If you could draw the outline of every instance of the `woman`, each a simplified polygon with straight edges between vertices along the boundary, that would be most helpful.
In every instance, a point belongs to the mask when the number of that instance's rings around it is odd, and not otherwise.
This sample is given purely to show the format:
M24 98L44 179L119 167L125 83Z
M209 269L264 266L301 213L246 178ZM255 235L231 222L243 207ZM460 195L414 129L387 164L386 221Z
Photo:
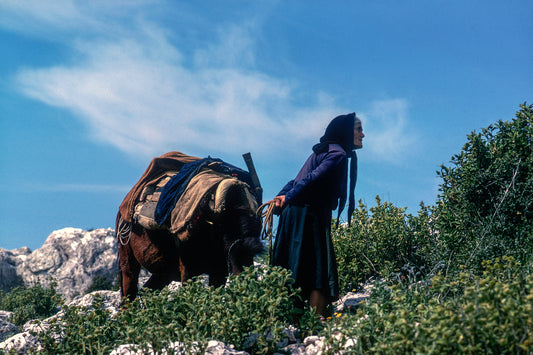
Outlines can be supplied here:
M282 209L273 253L272 264L281 266L291 270L295 281L294 286L302 288L302 297L309 299L311 307L315 308L316 313L325 316L326 306L339 297L336 259L330 234L331 228L332 211L338 207L338 217L346 204L348 173L348 159L351 157L348 220L349 224L355 203L354 191L357 174L357 159L354 149L362 148L362 140L364 136L360 120L355 113L337 116L329 124L319 143L313 147L313 151L294 180L290 181L274 199L276 207Z

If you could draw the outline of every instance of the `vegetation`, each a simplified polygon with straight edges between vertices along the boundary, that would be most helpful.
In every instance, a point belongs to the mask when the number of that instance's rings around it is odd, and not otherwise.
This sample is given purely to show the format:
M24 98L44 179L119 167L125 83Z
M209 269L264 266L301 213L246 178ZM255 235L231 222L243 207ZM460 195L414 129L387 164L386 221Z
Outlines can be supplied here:
M339 272L339 282L341 290L350 291L370 278L388 276L393 272L397 272L415 267L424 270L425 261L431 253L432 242L435 238L435 234L431 230L431 214L428 208L422 205L418 216L407 215L404 208L398 208L387 202L382 202L378 195L376 199L376 206L369 209L361 203L352 216L352 224L348 227L333 231L333 237Z
M443 165L438 173L442 182L435 207L422 205L415 216L376 197L376 206L368 208L361 203L352 218L352 225L333 230L333 238L337 255L340 286L343 291L353 290L369 280L374 280L373 294L355 309L342 313L334 313L324 323L308 309L298 316L301 336L316 334L325 336L325 353L394 354L434 353L439 354L532 354L533 347L533 106L524 104L512 121L501 121L467 137L467 141L459 154L453 156L449 167ZM139 299L115 314L108 312L98 296L91 307L63 307L62 313L40 337L46 353L70 352L77 353L106 353L120 344L138 344L139 350L201 352L208 340L216 339L256 354L276 352L285 336L283 330L294 322L297 310L292 307L299 291L289 287L291 275L286 270L271 267L249 268L221 288L206 287L201 280L190 281L176 291L144 292ZM32 303L18 290L8 294L1 293L0 305ZM43 296L32 296L33 301Z
M101 276L95 276L92 281L91 285L89 286L85 292L86 293L90 293L94 291L105 290L118 290L118 287L116 286L117 282L115 282L115 283L108 278Z
M349 352L360 354L485 354L489 353L502 354L530 354L533 349L533 274L525 271L511 256L506 258L483 263L484 271L480 277L471 273L461 273L456 279L440 275L423 282L415 282L411 279L396 283L383 283L378 286L369 299L365 300L355 314L349 314L336 318L336 322L327 328L324 333L330 352L335 353L344 348L347 341L352 340ZM332 336L339 329L341 337Z
M19 286L14 288L9 292L0 291L0 310L13 312L9 320L15 325L20 326L30 320L46 318L54 314L58 311L60 304L60 298L55 289L55 283L53 283L47 288L42 287L40 284L30 287Z
M376 206L368 209L361 204L352 217L352 226L334 231L334 241L338 258L341 288L347 290L370 277L388 277L391 273L414 268L428 276L434 275L439 271L457 276L464 268L480 276L483 261L511 255L523 265L528 265L533 258L533 105L523 104L512 121L500 121L483 129L481 133L471 133L461 152L453 156L450 167L442 165L438 174L442 180L436 206L421 206L417 216L405 213L405 208L399 208L376 197Z
M297 293L288 286L290 281L290 272L277 267L247 268L241 275L231 278L227 286L217 288L207 287L200 278L187 283L172 293L167 289L161 292L152 292L144 291L139 299L123 308L118 314L112 316L103 306L102 299L97 297L90 307L64 307L60 318L55 319L48 330L39 334L46 353L70 352L93 353L106 353L121 344L139 344L142 351L153 350L159 353L165 350L176 351L174 342L180 342L179 350L187 352L197 352L204 348L208 340L215 339L258 354L271 353L286 336L283 332L291 323L295 312L292 299ZM308 313L301 318L307 320L300 329L309 332L318 325L318 320Z
M523 104L514 121L500 121L483 129L480 134L474 132L467 136L468 140L459 154L453 156L450 167L442 166L439 174L442 179L441 194L436 207L436 228L439 232L439 247L442 251L442 257L449 260L450 271L458 272L458 265L464 265L470 269L480 271L483 260L489 260L511 254L515 259L525 263L532 258L533 239L533 105Z

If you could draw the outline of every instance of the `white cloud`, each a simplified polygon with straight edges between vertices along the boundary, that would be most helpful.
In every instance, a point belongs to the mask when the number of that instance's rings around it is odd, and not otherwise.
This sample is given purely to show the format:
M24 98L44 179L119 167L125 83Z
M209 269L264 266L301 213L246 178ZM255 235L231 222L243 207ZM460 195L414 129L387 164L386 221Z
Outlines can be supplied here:
M85 62L77 65L42 69L24 69L16 78L25 94L51 105L68 109L88 123L97 139L106 141L131 154L151 155L169 149L181 149L194 151L198 147L208 150L231 152L261 142L267 148L286 129L290 135L291 127L269 115L269 106L277 101L283 102L291 90L283 82L255 73L247 73L234 69L217 70L206 68L195 70L187 69L178 62L165 59L150 58L144 54L148 49L134 43L126 42L91 45Z
M225 64L220 68L217 63L199 60L197 65L186 66L179 50L169 43L163 32L152 27L133 38L116 41L77 41L76 46L80 60L75 64L36 69L24 68L18 74L15 81L24 93L47 104L68 109L87 123L95 137L133 155L152 156L168 150L199 151L212 151L235 154L260 146L262 150L279 154L299 148L301 141L319 136L321 128L318 124L335 111L324 106L300 110L289 103L293 87L286 82L233 64L238 61L232 49L229 60L220 60ZM232 43L239 42L236 48L245 53L249 39L235 40L235 31L231 31ZM220 58L224 52L214 45L212 55ZM207 51L202 50L201 57L209 58ZM237 35L243 37L243 31Z
M48 26L62 27L62 23L73 23L85 29L68 40L77 61L46 68L22 68L15 78L16 85L27 95L50 105L67 109L87 124L94 139L104 142L130 154L145 159L170 150L178 150L198 155L214 152L226 154L238 154L255 149L265 159L289 158L298 151L308 151L322 134L328 120L341 112L350 112L335 106L334 98L322 92L316 92L314 103L307 107L295 106L291 99L301 88L289 81L269 76L254 69L254 26L252 21L240 26L233 25L217 32L220 36L201 48L193 49L170 38L168 29L146 21L129 22L127 30L119 21L104 26L115 36L104 36L100 26L104 21L97 20L104 10L70 0L65 7L37 8L26 7L13 10L21 16L24 12ZM370 118L365 126L367 134L365 148L377 158L393 161L411 145L410 140L405 138L407 104L402 99L376 102L365 116ZM110 9L104 18L114 15L116 6ZM58 14L65 21L55 21L53 14ZM80 35L84 31L92 35Z
M402 99L392 99L388 100L382 100L373 102L367 112L361 114L366 137L364 139L364 149L374 158L380 160L394 163L404 161L406 154L412 154L417 138L417 134L408 126L408 104L406 100Z

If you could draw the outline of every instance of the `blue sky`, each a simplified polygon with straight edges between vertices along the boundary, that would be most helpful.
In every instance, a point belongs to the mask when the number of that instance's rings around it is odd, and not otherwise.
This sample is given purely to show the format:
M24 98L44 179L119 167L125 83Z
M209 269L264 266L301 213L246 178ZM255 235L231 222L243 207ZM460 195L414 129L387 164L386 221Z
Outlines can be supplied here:
M337 115L355 111L362 119L366 135L364 149L359 151L359 174L356 196L369 206L375 205L375 195L415 214L421 201L434 204L440 181L435 172L462 148L467 134L502 119L512 119L520 104L533 99L533 2L529 0L363 1L202 1L193 2L149 0L121 1L81 1L0 0L0 167L0 248L12 249L24 246L39 248L51 232L64 227L93 228L113 227L116 211L125 194L134 185L152 158L173 149L201 157L212 155L244 168L242 153L251 152L264 189L264 200L271 199L287 181L294 177L329 121Z

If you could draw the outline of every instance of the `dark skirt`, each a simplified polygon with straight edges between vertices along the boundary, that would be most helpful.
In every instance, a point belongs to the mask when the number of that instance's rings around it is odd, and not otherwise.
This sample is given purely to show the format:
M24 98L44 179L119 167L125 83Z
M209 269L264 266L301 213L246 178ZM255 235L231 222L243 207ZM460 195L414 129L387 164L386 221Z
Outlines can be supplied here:
M306 207L289 205L284 208L279 219L279 224L272 259L272 264L286 268L292 271L294 281L294 286L302 288L302 297L308 298L312 290L319 290L329 298L330 302L337 300L339 296L337 267L335 254L331 237L331 212L317 213Z

